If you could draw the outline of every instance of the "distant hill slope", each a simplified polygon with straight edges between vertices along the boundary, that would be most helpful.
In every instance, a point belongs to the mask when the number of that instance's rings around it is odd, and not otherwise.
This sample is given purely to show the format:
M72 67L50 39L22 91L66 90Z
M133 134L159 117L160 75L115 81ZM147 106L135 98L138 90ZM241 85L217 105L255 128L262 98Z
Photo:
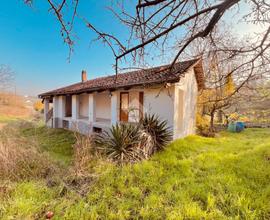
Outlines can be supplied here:
M26 118L30 116L33 112L33 103L37 100L33 98L29 99L28 97L25 97L8 93L0 93L0 120L4 118L8 119L9 118Z

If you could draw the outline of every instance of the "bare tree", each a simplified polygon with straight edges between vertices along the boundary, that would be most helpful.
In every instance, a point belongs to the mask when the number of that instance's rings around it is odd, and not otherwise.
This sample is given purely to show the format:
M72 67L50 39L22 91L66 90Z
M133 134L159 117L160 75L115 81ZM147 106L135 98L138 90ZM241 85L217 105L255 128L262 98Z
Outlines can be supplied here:
M251 22L258 25L264 25L265 31L254 37L243 47L238 47L224 48L220 44L218 50L230 53L230 57L242 57L249 58L231 71L233 72L247 65L250 72L246 77L243 77L243 83L249 80L257 70L262 66L269 65L269 52L270 42L269 38L270 32L270 4L263 0L224 0L220 1L212 0L138 0L132 12L126 9L126 4L132 4L131 2L125 3L125 1L113 1L114 5L108 8L124 26L128 28L130 32L130 36L126 44L122 43L117 36L111 34L100 30L95 26L78 11L78 6L82 0L47 0L50 10L59 22L61 27L61 34L64 40L67 44L72 52L75 38L74 28L75 20L84 22L87 28L95 32L100 40L110 47L115 58L115 66L116 74L118 71L118 61L131 55L135 62L141 60L145 55L149 55L146 48L152 47L166 55L171 47L177 48L177 51L171 59L172 66L182 56L184 51L197 39L204 39L211 36L214 29L224 16L225 13L231 9L236 9L242 6L241 4L248 4L248 9L244 15L239 13L238 18L236 13L234 20L236 21L242 20L247 23ZM28 4L33 4L33 0L23 0Z
M10 67L9 67L5 65L0 65L0 91L6 91L4 90L9 89L12 85L14 78L14 74Z
M159 51L161 55L166 56L170 61L172 65L178 60L183 58L194 42L210 39L213 54L226 54L223 59L231 62L231 69L214 80L224 82L232 73L237 82L237 86L234 92L230 96L234 96L244 85L258 77L259 74L264 75L269 74L270 58L270 4L265 0L224 0L220 1L216 0L138 0L132 11L126 9L126 4L132 4L132 2L118 1L112 1L112 5L108 8L123 25L129 30L130 36L124 43L119 40L118 36L102 31L91 23L91 18L87 18L77 10L81 0L47 0L50 12L54 14L60 25L62 37L72 52L76 34L73 27L78 22L83 22L89 30L93 31L97 34L97 38L109 46L115 58L115 72L118 73L119 67L119 61L130 56L134 62L144 61L144 58ZM244 3L248 6L244 14L236 12L233 19L235 24L240 20L246 23L252 23L256 25L260 25L264 27L263 31L244 40L247 42L234 43L232 38L230 44L224 44L213 36L215 29L221 22L227 12L231 10L240 10ZM28 4L33 4L33 0L23 0ZM225 101L223 96L218 101Z
M131 37L128 44L124 46L116 37L105 32L100 31L88 21L77 11L80 0L61 0L55 1L51 0L47 0L52 11L60 23L61 27L61 33L66 43L72 47L74 40L73 29L75 18L78 18L84 22L88 28L96 32L100 39L109 45L115 53L116 60L120 59L129 54L136 55L141 54L138 51L148 45L157 43L157 40L164 38L163 41L171 34L176 33L178 37L174 43L179 47L179 51L173 59L174 63L181 54L195 39L204 38L212 34L213 29L229 9L239 7L239 3L244 2L243 0L225 0L221 1L207 0L144 0L138 0L132 14L126 11L124 2L117 2L117 8L109 8L122 23L130 29ZM264 0L248 0L249 10L238 19L243 19L247 22L251 22L259 24L269 25L269 11L270 5ZM268 49L267 42L269 43L268 35L270 26L258 39L259 44L253 44L250 49L256 50L260 50ZM31 4L34 0L24 0L26 3ZM179 35L179 28L183 33ZM248 52L246 49L240 52ZM69 13L64 9L68 9Z
M235 107L240 114L242 114L246 116L248 121L258 123L262 123L264 122L269 124L270 122L270 81L266 79L258 79L258 80L251 82L240 91L240 97L238 103Z
M198 113L203 119L205 115L209 116L209 129L200 125L201 133L208 135L212 135L215 131L214 120L218 115L219 122L223 124L223 116L226 118L239 98L239 94L238 93L243 86L242 83L249 71L244 68L232 71L236 66L240 65L242 61L235 57L231 57L231 54L223 50L219 50L220 44L224 48L241 48L244 44L242 43L233 35L232 30L223 23L221 23L214 28L210 36L209 36L204 39L197 39L191 43L190 47L184 52L187 58L192 57L192 54L200 54L203 58L203 64L205 75L205 89L199 92L198 107Z

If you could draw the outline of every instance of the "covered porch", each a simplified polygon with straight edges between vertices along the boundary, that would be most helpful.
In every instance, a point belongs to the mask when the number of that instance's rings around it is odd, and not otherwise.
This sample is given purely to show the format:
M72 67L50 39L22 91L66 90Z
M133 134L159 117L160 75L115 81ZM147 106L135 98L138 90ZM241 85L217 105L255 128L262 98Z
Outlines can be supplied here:
M52 99L53 107L51 115L52 119L52 127L57 128L64 128L78 131L84 134L89 134L93 132L100 132L103 130L107 130L114 124L118 122L135 122L139 120L143 113L143 92L139 91L104 91L100 92L77 94L70 94L55 96ZM45 107L44 108L44 113L45 121L48 121L48 116L50 99L46 98L44 100Z

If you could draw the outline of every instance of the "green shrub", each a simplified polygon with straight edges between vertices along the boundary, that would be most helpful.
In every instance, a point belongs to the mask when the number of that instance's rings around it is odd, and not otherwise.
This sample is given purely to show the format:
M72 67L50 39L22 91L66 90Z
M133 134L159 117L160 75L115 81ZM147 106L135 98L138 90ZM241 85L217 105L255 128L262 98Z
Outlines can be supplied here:
M140 148L139 149L140 143L140 128L138 125L128 124L117 124L110 128L109 132L106 131L96 136L95 141L98 149L105 153L110 160L116 161L120 163L130 162L134 162L138 161L142 159L142 152Z
M145 115L144 119L143 119L137 124L118 124L110 129L109 132L105 132L97 136L95 141L99 149L106 154L110 160L116 161L120 163L132 162L136 162L148 158L156 152L163 149L172 139L172 133L168 127L166 121L162 121L155 115Z
M150 154L151 155L157 151L162 150L163 150L166 145L172 140L172 132L168 126L167 125L167 121L163 121L156 115L154 115L146 114L142 120L140 121L140 125L145 132L149 134L152 138L152 150L148 149Z

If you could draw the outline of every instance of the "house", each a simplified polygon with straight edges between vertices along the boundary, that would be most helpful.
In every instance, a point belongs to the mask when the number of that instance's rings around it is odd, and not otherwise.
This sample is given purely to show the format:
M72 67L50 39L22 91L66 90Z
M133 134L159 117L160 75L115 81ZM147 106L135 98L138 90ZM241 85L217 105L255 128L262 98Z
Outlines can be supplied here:
M107 130L113 125L119 122L138 122L146 113L157 114L162 120L166 120L173 131L174 139L195 133L195 121L197 96L198 90L202 89L204 85L204 79L201 59L194 59L186 61L175 63L173 67L170 65L161 66L153 68L141 70L87 80L86 72L82 70L82 81L78 83L65 87L44 93L38 96L44 100L44 113L47 126L58 128L64 128L78 131L85 134Z

